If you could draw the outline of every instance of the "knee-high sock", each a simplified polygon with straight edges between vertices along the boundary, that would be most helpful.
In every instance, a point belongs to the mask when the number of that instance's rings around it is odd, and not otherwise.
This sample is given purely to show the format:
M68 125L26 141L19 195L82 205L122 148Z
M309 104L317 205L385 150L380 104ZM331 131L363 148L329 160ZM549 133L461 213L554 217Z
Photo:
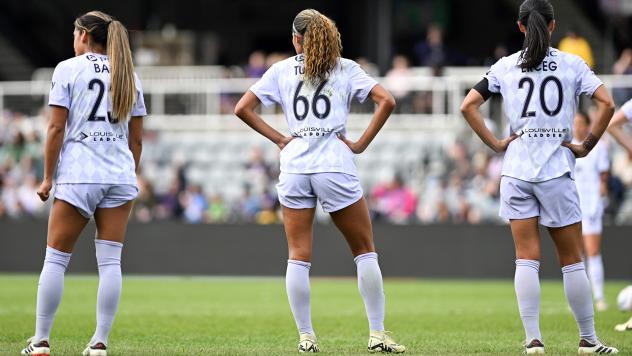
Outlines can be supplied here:
M44 263L40 276L37 296L35 341L49 340L51 330L56 312L61 300L64 284L64 275L72 254L59 251L51 247L47 247Z
M594 311L592 301L590 285L583 262L579 262L571 265L564 266L562 269L565 294L571 309L578 325L580 338L585 339L590 342L595 342L597 338L594 325Z
M594 256L589 256L586 261L587 265L588 273L592 288L593 294L595 300L604 300L604 269L603 265L602 256L599 254Z
M286 275L286 288L289 302L299 333L306 333L315 335L312 325L311 318L310 291L310 287L309 272L311 267L311 263L295 260L288 260Z
M121 255L123 244L116 242L101 240L95 240L96 256L99 274L99 283L97 299L97 314L96 316L97 324L95 333L90 342L91 345L101 342L107 346L109 335L119 303L122 286L121 261Z
M539 277L539 261L534 260L516 259L515 281L515 289L519 310L526 336L526 341L528 342L533 339L542 340L539 324L540 302L541 297Z
M385 304L385 300L381 270L380 270L376 253L372 252L356 256L354 260L357 266L358 282L359 291L364 301L366 311L369 323L370 330L377 331L384 331Z

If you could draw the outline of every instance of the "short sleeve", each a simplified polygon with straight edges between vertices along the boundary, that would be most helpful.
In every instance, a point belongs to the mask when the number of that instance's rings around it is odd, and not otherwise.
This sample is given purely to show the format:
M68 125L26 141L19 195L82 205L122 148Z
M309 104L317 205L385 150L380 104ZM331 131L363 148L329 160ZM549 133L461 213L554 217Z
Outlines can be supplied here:
M269 106L275 103L281 103L281 98L278 86L277 73L276 73L278 65L275 64L267 70L259 80L255 84L251 86L249 90L257 96L264 106Z
M599 154L597 158L597 168L598 172L602 173L603 172L607 172L609 169L610 164L609 160L609 156L607 147L603 145L603 142L598 153Z
M131 115L133 117L146 116L147 114L143 93L141 82L136 74L134 74L136 90L137 97L135 102L132 108Z
M584 60L578 59L578 68L576 96L583 95L592 96L597 89L603 84L602 82L588 66Z
M499 78L501 78L503 74L503 66L501 61L505 58L503 57L490 67L489 71L486 73L485 77L488 81L488 88L490 92L495 93L500 93L501 88L500 86L500 82Z
M353 61L349 61L351 66L348 72L351 92L357 99L361 103L365 101L373 88L378 82L367 74L360 66L360 65Z
M628 120L628 121L632 122L632 99L629 100L621 106L620 110L622 111L624 115Z
M72 87L71 83L73 74L67 62L62 62L57 65L54 71L50 88L48 106L58 106L70 109L72 94Z

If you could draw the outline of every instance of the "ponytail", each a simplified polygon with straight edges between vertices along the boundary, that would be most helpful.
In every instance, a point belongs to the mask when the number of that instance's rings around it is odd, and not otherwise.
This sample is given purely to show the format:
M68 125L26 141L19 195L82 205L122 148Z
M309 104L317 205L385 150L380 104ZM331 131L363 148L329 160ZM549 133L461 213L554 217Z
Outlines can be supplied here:
M136 100L136 88L132 58L127 31L121 22L114 20L108 25L107 46L107 53L110 65L110 89L112 105L112 115L120 120L127 120L132 110L133 105Z
M296 34L303 36L302 42L304 58L304 80L309 84L315 87L325 80L337 64L338 59L341 55L342 48L340 34L334 22L314 9L308 9L300 12L296 17L293 23L293 29Z
M547 54L550 43L550 34L548 28L549 23L554 19L554 12L553 7L548 0L525 0L520 7L519 20L526 28L525 38L519 60L519 67L523 69L529 69L534 67L541 63Z
M112 18L111 16L99 11L91 11L77 18L74 24L76 28L87 32L90 36L91 41L105 47L109 60L110 68L110 96L112 104L112 115L122 123L127 121L137 98L133 63L127 30L121 22Z

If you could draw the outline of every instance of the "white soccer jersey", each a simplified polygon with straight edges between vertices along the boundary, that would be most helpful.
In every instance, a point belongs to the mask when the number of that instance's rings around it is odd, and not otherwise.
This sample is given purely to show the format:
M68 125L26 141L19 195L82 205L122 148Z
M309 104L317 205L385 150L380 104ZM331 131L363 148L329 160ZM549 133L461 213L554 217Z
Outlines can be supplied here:
M87 53L59 63L54 72L49 98L49 105L65 107L68 111L64 140L57 169L56 183L136 184L135 166L133 156L128 146L128 123L119 124L117 120L111 117L111 109L112 105L109 94L110 82L109 61L106 55ZM135 76L137 94L137 98L130 116L146 116L146 111L140 81Z
M622 111L624 115L628 120L628 121L632 122L632 99L629 100L621 106L620 110Z
M329 172L339 172L356 175L356 169L353 159L353 154L346 144L336 137L336 133L345 134L345 128L351 102L354 97L363 102L377 82L366 74L356 62L341 57L328 79L315 88L303 82L303 54L275 63L250 89L266 107L276 102L281 105L289 127L290 135L296 137L280 153L280 168L282 172L301 174Z
M579 95L591 96L602 83L581 58L550 47L547 56L536 68L525 70L518 67L520 51L502 59L492 66L486 77L489 83L489 91L503 95L504 107L510 126L510 130L520 136L509 145L504 157L502 175L532 182L546 181L568 173L573 176L575 158L570 150L561 146L562 141L572 141L572 126Z
M577 159L575 169L575 179L580 198L582 213L592 215L596 212L595 210L601 208L601 194L600 190L601 182L601 173L609 171L609 157L607 147L600 140L590 153L585 157Z

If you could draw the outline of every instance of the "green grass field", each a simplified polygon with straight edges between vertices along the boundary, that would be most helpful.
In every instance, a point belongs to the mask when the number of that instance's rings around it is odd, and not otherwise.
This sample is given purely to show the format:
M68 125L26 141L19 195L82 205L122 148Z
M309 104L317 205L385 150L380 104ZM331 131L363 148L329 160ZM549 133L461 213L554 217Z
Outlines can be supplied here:
M297 335L286 298L283 279L277 278L197 278L175 277L125 277L121 304L110 340L109 355L230 355L247 354L266 355L295 354ZM386 280L385 285L387 300L387 329L392 330L396 339L407 346L409 354L439 355L444 354L520 354L523 334L511 281ZM368 329L361 300L354 279L314 279L312 283L313 321L324 354L365 354ZM96 276L68 275L66 281L64 295L51 336L52 352L57 355L79 355L92 334L95 324ZM33 334L37 279L35 275L0 274L0 355L17 355L27 338ZM577 334L575 323L565 303L561 281L549 281L542 284L543 295L541 324L548 354L576 354ZM618 333L613 330L614 325L623 321L628 316L613 308L597 315L598 336L621 349L623 355L632 353L632 333ZM608 283L606 292L611 305L624 283Z

